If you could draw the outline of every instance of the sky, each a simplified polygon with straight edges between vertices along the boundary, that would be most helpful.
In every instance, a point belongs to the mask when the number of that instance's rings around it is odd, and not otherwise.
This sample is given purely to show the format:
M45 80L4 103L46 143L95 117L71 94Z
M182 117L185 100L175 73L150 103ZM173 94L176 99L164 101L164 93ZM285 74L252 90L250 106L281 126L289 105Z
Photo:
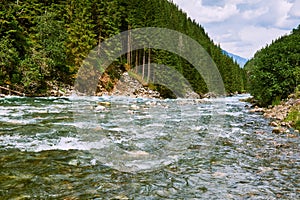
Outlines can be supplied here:
M222 49L248 59L254 56L255 52L269 44L280 36L288 34L300 24L300 0L173 0L188 16L195 20L204 27L209 36L216 44L220 44Z

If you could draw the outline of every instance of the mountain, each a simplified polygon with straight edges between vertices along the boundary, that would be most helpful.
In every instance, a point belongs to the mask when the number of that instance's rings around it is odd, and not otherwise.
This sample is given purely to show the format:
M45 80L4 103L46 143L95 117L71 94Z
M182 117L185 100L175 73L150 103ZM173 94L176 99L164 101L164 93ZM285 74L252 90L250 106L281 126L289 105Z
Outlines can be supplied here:
M248 60L249 59L244 58L234 54L228 52L224 50L222 50L223 54L224 54L230 57L239 64L242 69L246 63Z
M103 73L103 83L96 90L110 92L121 76L123 72L133 69L148 81L153 77L158 80L153 74L155 70L149 66L146 70L147 63L159 63L160 65L171 66L179 72L190 84L193 90L199 94L206 94L209 89L204 79L195 67L182 56L171 52L166 48L151 49L151 45L156 41L151 41L143 48L133 49L134 41L129 36L124 38L117 48L127 52L118 58L109 66L95 64L101 51L107 51L101 43L119 34L127 34L125 31L150 27L156 27L162 29L175 31L184 34L198 42L211 56L222 77L226 92L231 93L244 90L246 81L245 71L229 57L223 54L220 46L215 44L201 25L187 16L183 11L170 0L148 0L144 1L128 0L113 0L55 1L51 0L46 3L37 0L27 1L10 1L6 0L0 6L0 86L12 85L17 87L18 91L29 96L39 96L61 87L61 85L72 86L74 82L87 83L79 89L88 94L93 94L99 91L92 91L96 88L86 86L94 83L90 77L95 77L95 70L88 70L80 76L76 75L84 62L89 60L88 68L93 66ZM171 85L154 84L153 88L166 96L172 96L172 91L167 88L173 88L177 83L172 81L172 76L165 73L158 74L164 77L159 80L169 81ZM187 41L180 39L183 45L189 46ZM203 59L207 64L211 64L210 59ZM140 38L146 41L147 35ZM138 72L137 66L143 66ZM85 59L91 55L95 57Z
M253 58L249 60L245 66L249 79L250 86L249 91L251 94L258 102L262 106L274 105L279 104L281 100L288 98L289 95L294 92L300 91L300 43L300 24L297 28L293 29L289 35L285 35L275 40L270 44L256 52ZM294 114L300 119L299 115Z

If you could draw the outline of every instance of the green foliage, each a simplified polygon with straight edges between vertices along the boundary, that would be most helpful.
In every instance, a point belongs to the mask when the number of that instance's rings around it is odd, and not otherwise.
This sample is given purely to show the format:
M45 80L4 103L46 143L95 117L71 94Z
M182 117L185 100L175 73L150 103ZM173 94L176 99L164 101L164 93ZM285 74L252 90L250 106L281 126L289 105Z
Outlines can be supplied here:
M111 92L114 86L114 84L109 80L105 87L106 90L110 92L110 90Z
M99 51L101 47L101 42L110 37L127 30L143 27L159 27L172 29L184 33L198 42L210 55L218 67L225 84L227 92L243 91L246 86L245 72L230 58L224 55L220 47L214 44L205 31L199 24L192 20L171 1L163 0L146 0L142 1L130 0L53 0L49 1L29 0L18 1L2 0L0 7L0 84L8 82L21 86L27 93L36 94L47 89L49 82L55 81L72 84L76 74L89 52L97 46ZM115 65L108 72L112 80L120 77L118 66L128 66L132 67L147 64L148 61L171 66L184 76L197 93L204 93L208 90L203 78L190 63L179 56L162 50L150 49L146 46L144 48L122 56L112 64ZM162 86L154 86L161 92L171 96L170 91ZM91 68L104 69L95 62L95 58L91 58ZM127 48L130 52L130 37L126 43L122 46L117 48ZM298 77L300 69L293 74ZM111 83L108 88L112 88ZM84 72L88 74L93 72Z
M88 0L77 1L69 0L66 7L66 27L67 35L66 46L67 62L72 72L76 73L82 63L82 62L92 48L96 45L97 41L96 39L96 35L93 30L95 25L92 19L92 1Z
M14 47L12 43L8 38L8 36L6 36L0 39L0 83L2 83L3 85L4 82L12 80L13 75L15 72L15 66L18 62L18 59L19 55L17 51Z
M272 106L280 105L281 101L281 98L278 96L276 97L275 98L272 102Z
M245 67L249 76L250 87L249 90L256 100L257 99L262 106L266 106L279 99L284 99L295 90L296 86L299 85L300 77L299 67L300 65L300 36L299 25L298 29L294 29L290 35L284 36L274 41L271 45L267 46L256 53L253 59L248 62Z
M292 108L289 113L285 121L292 122L295 129L300 130L300 106L296 106Z

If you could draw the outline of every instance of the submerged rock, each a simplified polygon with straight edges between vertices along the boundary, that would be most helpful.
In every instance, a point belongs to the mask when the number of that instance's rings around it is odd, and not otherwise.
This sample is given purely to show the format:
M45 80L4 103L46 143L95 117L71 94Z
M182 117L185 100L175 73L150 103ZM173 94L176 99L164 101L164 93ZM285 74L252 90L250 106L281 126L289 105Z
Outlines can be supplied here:
M137 151L126 151L128 157L146 157L150 155L148 152L139 150Z
M105 106L110 106L112 104L109 102L98 102L98 105Z

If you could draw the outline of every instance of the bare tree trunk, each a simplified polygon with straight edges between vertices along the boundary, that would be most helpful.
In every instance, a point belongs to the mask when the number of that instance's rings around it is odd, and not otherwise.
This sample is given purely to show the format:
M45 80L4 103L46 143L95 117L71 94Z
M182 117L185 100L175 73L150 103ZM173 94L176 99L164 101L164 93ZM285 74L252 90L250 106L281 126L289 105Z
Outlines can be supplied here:
M155 71L156 63L153 69L152 67L152 83L155 83Z
M148 53L148 69L147 80L148 84L150 80L150 76L151 68L150 70L151 60L151 50L149 46Z
M130 26L128 26L128 30L127 41L127 61L128 69L125 70L128 70L130 69L131 59L131 35Z
M134 53L136 53L136 57L135 66L135 71L137 74L137 70L139 69L137 69L139 65L139 56L138 58L139 54L139 51L138 50Z
M144 79L144 74L145 76L144 72L145 74L145 49L143 52L143 59L142 72L142 79Z
M97 52L98 56L100 56L101 48L101 30L100 33L98 41L98 47Z

